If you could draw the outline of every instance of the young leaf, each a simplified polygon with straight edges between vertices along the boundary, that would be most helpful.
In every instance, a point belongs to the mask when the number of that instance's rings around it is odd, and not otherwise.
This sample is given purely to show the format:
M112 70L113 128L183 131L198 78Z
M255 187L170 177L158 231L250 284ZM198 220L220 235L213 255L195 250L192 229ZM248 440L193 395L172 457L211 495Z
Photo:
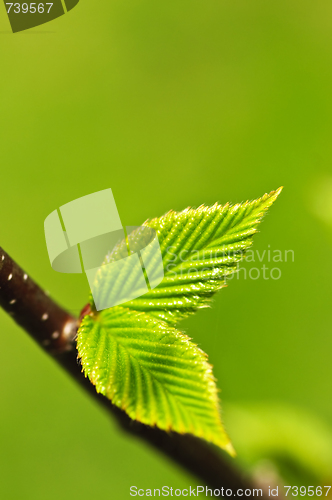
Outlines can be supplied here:
M197 210L189 208L179 213L171 212L161 217L147 221L145 225L156 230L163 258L164 278L158 286L139 298L97 313L91 298L92 314L84 317L78 332L78 352L85 373L100 392L110 399L116 405L126 411L129 416L146 424L181 433L191 433L214 443L232 454L233 449L221 423L216 386L205 354L185 336L173 327L178 321L202 307L207 307L214 293L225 285L226 278L236 271L239 261L243 259L246 251L252 244L252 239L263 216L280 193L281 188L256 200L232 206L215 204L211 207L201 206ZM141 266L129 268L124 264L115 276L110 275L109 266L101 266L96 275L94 290L101 297L124 291L130 287ZM121 241L106 259L106 264L128 256L127 247L133 252L140 248L141 239L146 237L145 231L137 230L128 236L128 241ZM153 278L157 268L155 255L152 251L144 260L147 275Z
M214 293L225 286L226 279L238 269L238 264L245 256L247 250L253 243L253 236L257 231L259 223L267 210L273 204L283 188L276 190L256 200L232 206L228 204L223 206L216 204L211 207L203 205L197 209L188 208L179 213L171 211L162 217L149 220L144 224L156 230L162 252L164 269L164 278L159 286L140 297L125 304L129 308L148 312L153 316L158 317L174 325L180 320L200 308L208 306ZM149 264L153 273L153 261Z
M112 400L113 404L126 411L131 418L152 426L155 425L164 430L173 430L180 433L191 433L207 440L233 453L232 445L222 426L218 405L217 390L210 366L207 361L207 356L186 336L167 324L144 313L129 310L118 306L103 311L94 317L85 316L79 329L77 342L78 352L85 374L96 387L96 390Z

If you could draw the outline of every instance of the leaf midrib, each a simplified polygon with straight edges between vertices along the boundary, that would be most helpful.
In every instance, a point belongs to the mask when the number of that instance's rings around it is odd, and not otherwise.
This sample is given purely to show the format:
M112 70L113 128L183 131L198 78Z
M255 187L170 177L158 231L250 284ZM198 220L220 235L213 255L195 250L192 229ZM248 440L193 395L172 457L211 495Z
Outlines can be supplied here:
M166 392L181 409L186 414L194 428L193 422L191 414L197 415L200 421L202 418L204 426L204 417L200 414L192 410L188 415L188 410L181 401L178 395L171 392L167 383L162 382L155 373L148 370L146 366L142 365L139 359L132 354L129 349L118 340L122 338L120 336L109 334L118 345L118 347L121 346L125 353L133 360L133 365L138 364L140 369L146 373ZM206 408L208 415L205 417L213 419L213 414L214 414L221 427L220 415L217 409L210 407L212 409ZM128 388L130 385L130 377L128 377L122 396L122 401L128 402ZM105 330L104 335L109 335L104 325L100 324L100 328ZM217 395L210 392L210 397L211 395L217 404ZM191 391L195 397L198 403L200 400L195 391ZM138 409L137 404L135 404L135 410L137 413ZM192 408L189 403L187 408ZM202 432L202 424L201 422L200 427ZM186 393L188 394L188 389L185 389ZM217 422L213 423L218 427ZM130 373L129 369L126 373ZM151 341L146 341L151 344ZM156 342L153 343L155 346Z

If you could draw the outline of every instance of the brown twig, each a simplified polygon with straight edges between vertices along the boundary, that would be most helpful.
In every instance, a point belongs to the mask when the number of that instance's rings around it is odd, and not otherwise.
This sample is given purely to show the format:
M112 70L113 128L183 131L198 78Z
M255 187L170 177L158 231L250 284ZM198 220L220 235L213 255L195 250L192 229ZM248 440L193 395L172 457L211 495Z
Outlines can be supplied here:
M18 266L0 246L0 304L17 323L34 338L37 343L51 355L94 397L113 415L124 430L134 436L138 437L170 458L195 476L196 480L200 479L203 485L215 489L232 489L233 495L240 488L244 490L253 488L253 484L216 448L193 436L174 433L168 433L139 423L130 419L125 412L116 407L108 400L96 392L94 386L83 375L77 359L74 343L78 325L78 320L72 316L57 304Z

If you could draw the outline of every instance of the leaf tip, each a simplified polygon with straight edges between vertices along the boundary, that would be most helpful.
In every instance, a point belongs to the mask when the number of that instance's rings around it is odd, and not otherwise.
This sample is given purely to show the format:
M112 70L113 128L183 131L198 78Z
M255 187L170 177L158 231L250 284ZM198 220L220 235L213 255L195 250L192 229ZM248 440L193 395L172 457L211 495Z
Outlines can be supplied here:
M236 452L231 442L230 442L224 447L225 450L231 457L235 458L236 456Z
M274 203L280 194L283 188L283 185L276 190L269 192L271 193L265 193L263 197L259 199L262 212L263 211L265 211ZM263 215L263 213L259 216Z
M280 194L283 189L283 186L280 186L277 190L273 191L272 190L268 196L273 199L274 202Z

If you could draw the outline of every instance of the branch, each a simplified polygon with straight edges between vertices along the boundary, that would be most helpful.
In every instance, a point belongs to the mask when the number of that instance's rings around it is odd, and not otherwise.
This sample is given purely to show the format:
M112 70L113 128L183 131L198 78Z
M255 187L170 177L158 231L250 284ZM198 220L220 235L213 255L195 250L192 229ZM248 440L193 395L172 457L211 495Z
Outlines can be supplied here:
M45 350L95 398L116 418L122 429L139 438L170 458L181 466L212 489L229 488L233 490L233 494L238 489L251 489L255 486L239 471L225 459L219 450L205 442L188 434L167 433L157 428L153 428L130 419L125 412L116 407L106 398L96 392L94 386L84 376L78 363L74 341L77 331L79 321L54 302L11 258L0 246L0 304L7 313Z
M54 354L60 353L73 348L73 341L75 337L77 328L77 320L58 305L16 264L4 250L0 246L0 305L19 325L33 337L35 341L39 344L46 350Z

